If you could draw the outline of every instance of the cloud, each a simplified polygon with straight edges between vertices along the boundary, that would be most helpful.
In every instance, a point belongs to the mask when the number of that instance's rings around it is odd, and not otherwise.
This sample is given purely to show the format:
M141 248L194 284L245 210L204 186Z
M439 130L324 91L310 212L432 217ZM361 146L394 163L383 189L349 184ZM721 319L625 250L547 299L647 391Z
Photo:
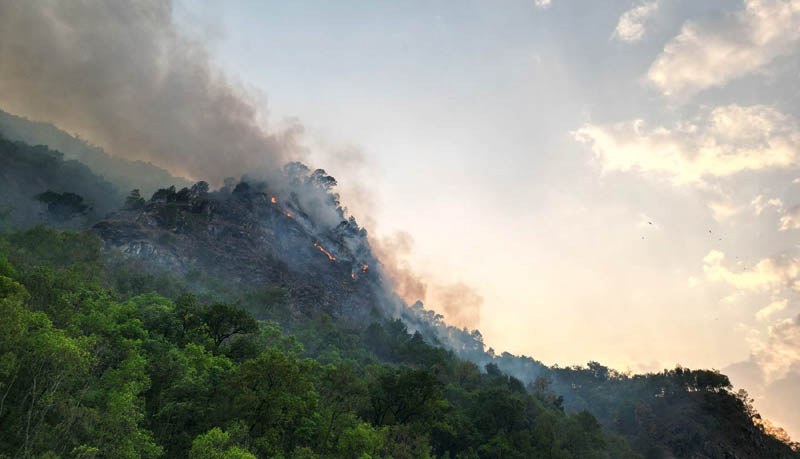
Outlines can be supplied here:
M755 316L758 321L763 321L767 319L774 314L783 310L788 306L788 299L780 299L778 300L772 301L769 305L761 309L757 312Z
M766 336L762 338L760 334L754 335L750 339L753 350L754 359L762 370L766 381L770 382L785 376L793 365L800 362L800 316L783 320L767 328Z
M754 211L755 215L760 215L763 211L769 207L773 207L776 211L780 212L783 208L784 205L781 199L777 198L765 199L760 193L757 197L752 200L750 204Z
M800 160L800 130L795 119L768 106L761 105L749 106L729 105L716 108L693 120L679 123L671 128L663 127L647 128L643 120L637 120L607 125L586 124L572 134L577 141L590 145L597 158L601 161L604 171L629 171L634 170L666 176L676 185L689 183L702 184L707 177L727 177L744 171L793 166Z
M625 42L634 42L639 40L645 35L645 26L649 19L657 12L659 5L656 0L651 2L645 2L632 8L621 15L614 32L613 36Z
M757 292L789 287L796 289L800 286L798 279L800 272L800 260L791 257L771 258L764 258L751 268L744 267L734 272L722 265L725 257L724 253L716 250L711 250L703 260L704 264L703 269L708 279L712 281L724 282L740 290Z
M734 79L751 73L768 64L778 56L796 51L800 35L800 0L745 0L743 9L728 14L714 21L699 22L689 21L684 24L679 34L669 41L649 69L647 77L665 96L687 97L708 88L722 85Z
M711 209L713 217L716 221L721 222L729 218L734 216L739 213L741 209L735 206L728 201L717 200L713 200L708 203L708 207Z
M786 211L784 215L780 219L780 231L786 231L790 229L800 229L800 205L792 207Z
M537 7L542 8L546 8L550 6L551 4L551 0L534 0L534 3Z

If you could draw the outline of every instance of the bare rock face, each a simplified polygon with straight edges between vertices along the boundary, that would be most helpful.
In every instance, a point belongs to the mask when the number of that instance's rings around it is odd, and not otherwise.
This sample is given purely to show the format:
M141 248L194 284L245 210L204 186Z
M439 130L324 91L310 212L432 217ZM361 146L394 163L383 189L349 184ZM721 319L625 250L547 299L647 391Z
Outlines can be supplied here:
M234 192L207 193L202 187L200 193L194 187L177 192L173 189L159 190L149 202L117 212L93 226L92 231L103 239L106 249L117 249L125 254L173 271L185 273L195 270L203 270L223 280L249 288L261 286L282 287L288 290L290 304L306 314L318 309L333 315L358 320L366 319L374 308L386 309L381 303L387 291L376 268L378 264L371 252L364 230L358 228L354 220L342 220L337 226L321 225L290 198L278 199L263 191L237 187Z

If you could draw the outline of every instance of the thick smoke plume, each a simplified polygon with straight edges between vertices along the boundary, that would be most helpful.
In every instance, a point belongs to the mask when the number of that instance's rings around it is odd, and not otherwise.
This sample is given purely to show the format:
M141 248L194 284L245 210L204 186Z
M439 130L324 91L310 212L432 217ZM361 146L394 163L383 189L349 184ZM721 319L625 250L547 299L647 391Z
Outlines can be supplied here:
M88 139L115 155L131 159L149 160L177 174L218 184L227 176L238 176L245 172L262 174L268 177L283 164L300 153L295 143L296 129L277 135L266 133L260 124L258 109L212 65L203 45L181 36L173 19L173 3L164 0L116 1L71 0L66 2L53 0L30 1L0 0L0 108L34 119L48 121Z
M278 134L266 132L252 97L228 81L212 63L203 44L183 37L173 19L173 5L170 1L152 0L125 1L73 0L68 2L52 0L30 1L0 0L0 108L16 114L52 123L61 128L80 135L114 155L128 159L150 161L174 174L221 185L226 177L249 176L267 178L273 185L286 179L279 171L282 165L305 154L295 141L302 131L299 125ZM466 285L425 281L403 259L414 243L408 235L400 234L373 244L397 294L410 304L418 300L428 301L457 326L477 327L482 298ZM297 202L327 228L334 228L341 220L334 206L314 205L326 200L313 191L295 189ZM351 169L364 162L360 152L349 150L335 158L337 163ZM352 183L349 197L370 208L369 194Z

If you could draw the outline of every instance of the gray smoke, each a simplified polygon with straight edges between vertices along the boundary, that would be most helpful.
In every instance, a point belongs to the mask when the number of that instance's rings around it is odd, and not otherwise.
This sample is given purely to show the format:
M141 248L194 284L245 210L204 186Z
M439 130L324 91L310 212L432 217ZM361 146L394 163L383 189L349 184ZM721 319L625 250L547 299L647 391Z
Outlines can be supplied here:
M126 1L74 0L67 1L49 0L26 1L0 0L0 108L34 119L47 121L90 140L113 154L127 158L152 161L176 174L220 184L224 177L241 175L246 172L271 176L280 166L301 153L294 140L301 129L295 128L279 134L268 134L261 125L258 110L248 99L244 91L231 84L212 64L203 45L181 36L173 19L173 6L170 1L156 0Z

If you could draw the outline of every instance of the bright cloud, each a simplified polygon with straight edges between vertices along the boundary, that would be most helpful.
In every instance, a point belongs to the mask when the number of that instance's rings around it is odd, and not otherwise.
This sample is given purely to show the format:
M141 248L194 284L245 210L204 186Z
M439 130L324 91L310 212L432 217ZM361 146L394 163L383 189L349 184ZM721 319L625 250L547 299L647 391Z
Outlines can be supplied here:
M729 218L734 216L739 213L741 209L733 205L728 201L717 200L713 200L708 203L708 207L711 209L713 217L716 221L721 222Z
M698 119L680 123L671 128L661 127L648 128L642 120L606 125L587 124L573 133L576 140L590 145L606 171L628 171L633 170L664 175L677 184L690 183L702 183L704 178L729 176L744 171L796 165L800 156L800 131L796 120L768 106L761 105L751 106L728 105L716 108Z
M667 43L648 71L647 77L665 96L689 96L704 89L722 85L734 79L753 72L769 63L778 56L796 51L800 36L800 0L745 0L743 9L711 23L701 23L690 21L684 24L679 34Z
M551 4L551 0L534 0L535 5L540 8L546 8L550 6Z
M764 374L766 380L770 381L784 376L793 364L800 362L800 314L796 318L783 320L772 326L768 327L766 337L754 336L750 340L754 350L753 354Z
M780 231L784 231L792 229L800 229L800 205L791 208L786 211L784 215L780 219Z
M756 216L760 215L763 211L769 207L773 207L778 211L782 210L784 205L781 199L777 198L766 199L763 195L759 194L757 197L752 200L750 204Z
M645 35L645 26L648 21L657 11L659 6L656 0L651 2L646 2L634 7L622 14L614 31L614 36L619 39L626 42L632 42L640 40Z
M783 310L787 307L788 303L788 299L781 299L772 301L769 305L761 309L757 312L755 316L757 320L762 321L767 319L774 314Z
M735 271L723 266L725 256L723 252L711 250L703 260L704 264L703 269L708 279L713 281L724 282L740 290L747 291L768 291L774 289L788 287L796 288L800 271L800 260L793 258L765 258L752 267L735 268Z

